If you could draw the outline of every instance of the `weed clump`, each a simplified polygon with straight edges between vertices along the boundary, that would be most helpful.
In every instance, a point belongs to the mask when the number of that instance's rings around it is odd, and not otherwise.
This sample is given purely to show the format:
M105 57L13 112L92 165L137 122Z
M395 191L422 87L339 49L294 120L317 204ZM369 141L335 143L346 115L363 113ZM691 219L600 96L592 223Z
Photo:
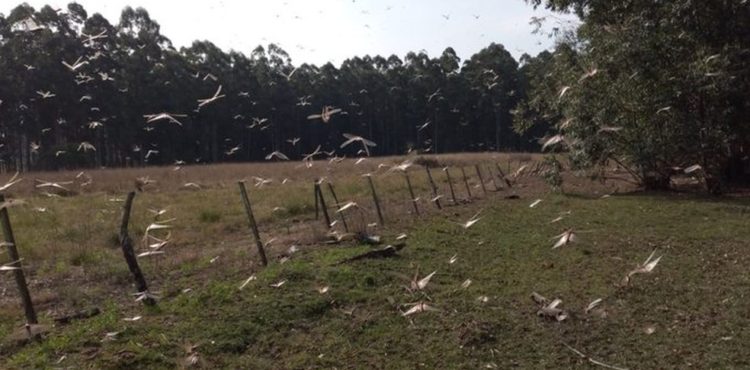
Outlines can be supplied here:
M221 220L221 214L215 211L209 210L204 210L200 212L199 217L199 221L203 222L204 223L215 223Z

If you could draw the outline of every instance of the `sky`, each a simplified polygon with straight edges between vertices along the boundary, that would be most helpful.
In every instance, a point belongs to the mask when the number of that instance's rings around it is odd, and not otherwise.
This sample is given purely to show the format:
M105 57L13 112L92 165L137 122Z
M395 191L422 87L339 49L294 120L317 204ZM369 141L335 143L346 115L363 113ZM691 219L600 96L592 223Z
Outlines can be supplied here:
M463 61L492 42L503 44L517 60L524 52L533 55L553 46L554 40L542 35L532 35L534 27L528 23L532 17L550 15L545 9L535 10L523 0L216 0L78 0L90 15L99 12L115 25L118 21L121 11L125 6L142 7L148 11L152 19L161 25L161 32L171 40L176 47L188 46L195 40L208 40L225 50L233 49L249 55L255 47L272 43L279 45L291 56L293 64L310 63L321 65L329 61L338 66L344 60L353 56L375 55L388 56L395 54L402 58L410 51L424 50L432 57L439 56L446 47L452 47ZM55 8L66 8L68 0L27 0L26 2L38 9L47 4ZM0 12L7 14L22 1L0 0Z

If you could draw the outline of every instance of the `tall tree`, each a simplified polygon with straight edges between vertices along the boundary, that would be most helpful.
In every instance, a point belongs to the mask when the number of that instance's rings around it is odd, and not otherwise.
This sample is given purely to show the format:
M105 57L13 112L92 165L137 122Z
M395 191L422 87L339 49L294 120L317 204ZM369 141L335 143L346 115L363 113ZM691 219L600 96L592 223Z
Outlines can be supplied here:
M558 11L574 11L584 22L558 49L554 58L553 74L547 86L555 86L554 97L546 87L530 88L530 101L546 99L548 103L534 105L544 116L565 118L556 126L571 152L575 164L587 168L601 168L612 160L629 171L648 188L668 188L674 169L699 164L710 192L720 192L725 182L739 176L750 140L747 119L749 105L747 97L750 92L750 68L745 61L750 55L750 7L743 1L669 2L651 0L632 0L621 2L594 0L533 0L532 4Z
M295 67L289 54L278 45L259 46L247 55L237 51L225 51L205 39L177 50L144 8L125 7L117 24L111 24L99 14L88 14L82 6L73 2L63 11L47 7L37 10L25 4L15 8L7 17L0 15L0 116L0 157L9 169L26 170L129 165L160 165L178 162L209 162L263 160L270 152L281 151L295 159L320 147L336 155L359 156L364 154L355 146L340 148L344 133L357 134L379 143L370 153L377 155L403 154L412 149L418 152L436 152L519 148L517 135L510 130L509 113L518 101L519 78L517 64L501 45L492 44L464 63L450 46L433 58L423 51L408 53L403 60L397 56L353 56L337 67L329 63L319 66L304 64ZM306 118L331 108L338 112L326 122Z

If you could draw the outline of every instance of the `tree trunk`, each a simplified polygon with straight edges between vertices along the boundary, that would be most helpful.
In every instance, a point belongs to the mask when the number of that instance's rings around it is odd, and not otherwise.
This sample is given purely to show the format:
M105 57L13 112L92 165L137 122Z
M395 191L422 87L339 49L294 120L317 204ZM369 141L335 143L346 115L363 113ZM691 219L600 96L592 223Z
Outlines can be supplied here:
M670 190L670 177L654 172L650 172L652 173L647 173L642 176L643 181L643 185L646 190Z

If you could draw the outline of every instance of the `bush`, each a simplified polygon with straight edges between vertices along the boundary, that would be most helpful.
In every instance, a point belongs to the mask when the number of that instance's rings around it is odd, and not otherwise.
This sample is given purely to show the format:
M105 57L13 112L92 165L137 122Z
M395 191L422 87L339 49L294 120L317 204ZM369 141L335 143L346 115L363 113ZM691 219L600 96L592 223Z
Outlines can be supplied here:
M543 172L542 171L542 176L546 183L551 187L554 192L558 192L561 191L563 183L562 172L563 169L561 164L554 155L546 155L543 162L545 168Z

